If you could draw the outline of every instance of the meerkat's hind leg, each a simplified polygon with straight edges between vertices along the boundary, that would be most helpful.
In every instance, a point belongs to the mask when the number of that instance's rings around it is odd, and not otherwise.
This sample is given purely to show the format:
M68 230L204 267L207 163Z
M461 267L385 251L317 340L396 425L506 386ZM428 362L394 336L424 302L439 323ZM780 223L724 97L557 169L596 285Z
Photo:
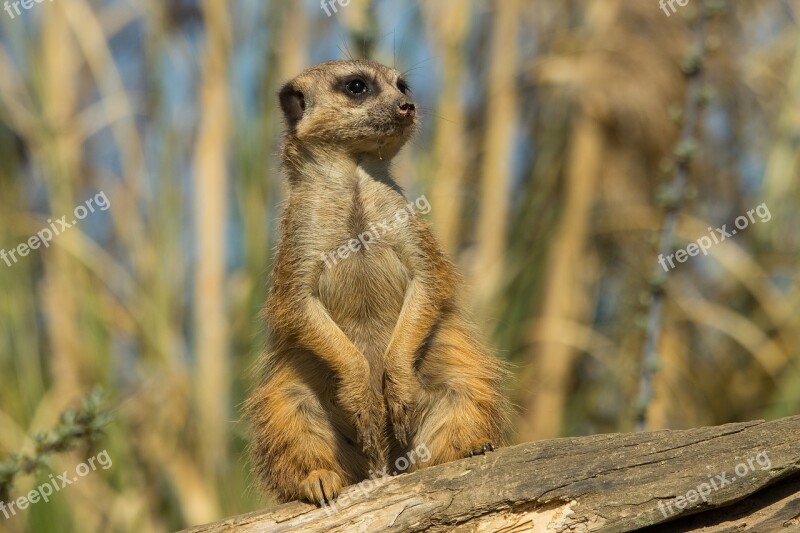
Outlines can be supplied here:
M432 458L424 466L430 466L477 455L482 455L503 445L503 430L507 423L508 403L502 393L501 382L506 378L507 372L502 362L497 359L484 347L473 333L471 327L456 318L450 318L444 322L431 342L419 368L424 383L413 446L427 446Z
M292 363L280 365L254 392L247 402L247 413L251 423L251 453L262 485L277 492L282 502L304 499L320 505L328 503L337 497L343 486L364 479L369 469L368 460L355 446L343 431L343 422L336 419L342 415L333 411L332 405L321 397L320 386L305 373L310 369L302 364L303 355L299 349L291 359Z
M419 429L415 435L413 446L425 446L429 450L430 460L422 466L431 466L478 455L483 455L501 445L501 437L495 423L491 420L491 408L484 411L474 399L457 391L452 390L432 397L426 413L422 418Z

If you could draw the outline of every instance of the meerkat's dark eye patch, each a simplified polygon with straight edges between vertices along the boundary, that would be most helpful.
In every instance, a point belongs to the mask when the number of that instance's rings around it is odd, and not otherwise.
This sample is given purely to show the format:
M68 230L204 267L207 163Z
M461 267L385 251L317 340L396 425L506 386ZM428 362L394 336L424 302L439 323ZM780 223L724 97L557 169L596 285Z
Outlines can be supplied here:
M397 80L397 87L400 91L402 93L406 95L410 95L411 93L411 89L407 82L401 78Z
M360 78L356 78L347 81L345 85L346 90L351 94L358 96L360 96L369 92L369 87L366 81Z
M290 82L283 86L279 94L279 101L288 126L293 129L303 116L306 106L305 97L303 93L299 90Z

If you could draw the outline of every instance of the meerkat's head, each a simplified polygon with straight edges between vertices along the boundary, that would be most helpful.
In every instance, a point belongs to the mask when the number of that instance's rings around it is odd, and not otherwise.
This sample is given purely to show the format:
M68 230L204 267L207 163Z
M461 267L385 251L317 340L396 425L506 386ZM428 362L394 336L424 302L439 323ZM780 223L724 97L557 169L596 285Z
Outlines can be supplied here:
M407 83L400 72L372 61L364 60L337 60L319 64L307 70L289 82L281 89L279 97L286 124L286 142L310 146L316 144L342 151L356 157L367 155L382 159L391 159L412 135L416 126L416 108Z

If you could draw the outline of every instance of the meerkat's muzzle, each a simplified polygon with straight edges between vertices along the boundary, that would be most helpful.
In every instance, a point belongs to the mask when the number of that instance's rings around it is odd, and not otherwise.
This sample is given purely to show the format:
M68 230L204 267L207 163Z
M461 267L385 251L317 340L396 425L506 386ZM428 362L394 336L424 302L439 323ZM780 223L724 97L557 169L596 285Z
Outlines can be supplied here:
M406 100L404 100L399 103L396 111L399 122L404 125L408 125L412 123L416 114L416 109L414 103Z

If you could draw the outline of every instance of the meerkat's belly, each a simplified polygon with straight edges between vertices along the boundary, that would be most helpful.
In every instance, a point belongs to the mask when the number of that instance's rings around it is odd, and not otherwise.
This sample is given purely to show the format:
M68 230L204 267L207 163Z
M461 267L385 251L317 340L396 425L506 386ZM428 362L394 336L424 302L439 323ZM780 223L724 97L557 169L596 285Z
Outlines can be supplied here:
M319 298L337 324L369 360L374 379L380 380L383 370L383 356L402 308L409 279L409 272L388 244L377 242L367 248L361 249L334 263L324 266L319 282Z

